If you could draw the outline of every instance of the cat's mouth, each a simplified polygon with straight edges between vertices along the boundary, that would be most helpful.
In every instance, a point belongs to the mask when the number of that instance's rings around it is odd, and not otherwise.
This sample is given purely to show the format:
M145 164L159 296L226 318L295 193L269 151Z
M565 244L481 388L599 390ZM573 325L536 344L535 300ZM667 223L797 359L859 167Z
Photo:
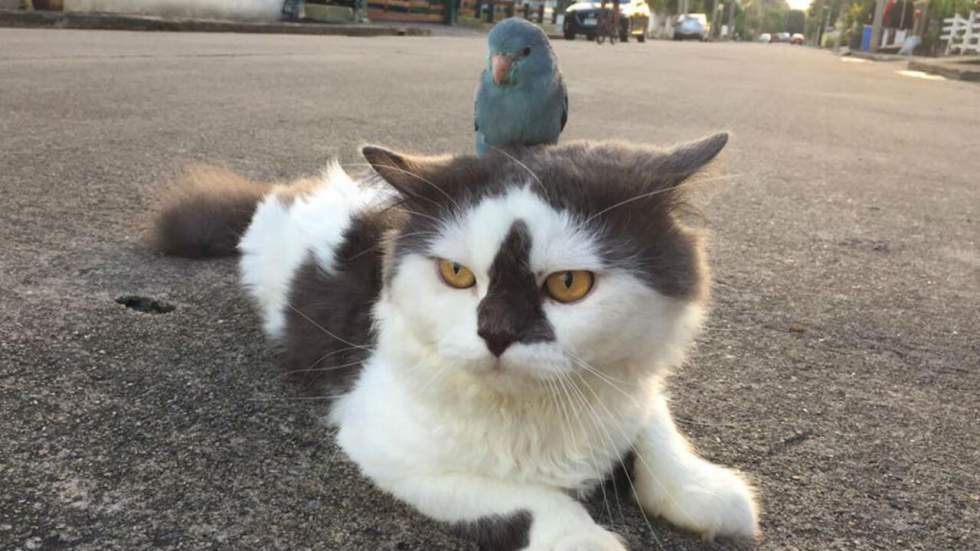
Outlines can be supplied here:
M549 362L529 362L527 358L511 357L506 354L499 357L494 357L485 364L483 368L478 370L480 376L493 380L506 381L513 383L547 382L556 378L563 369L559 366L553 365Z
M476 369L476 375L487 379L503 381L510 380L531 379L535 378L527 367L520 362L517 362L504 356L499 357L490 357Z

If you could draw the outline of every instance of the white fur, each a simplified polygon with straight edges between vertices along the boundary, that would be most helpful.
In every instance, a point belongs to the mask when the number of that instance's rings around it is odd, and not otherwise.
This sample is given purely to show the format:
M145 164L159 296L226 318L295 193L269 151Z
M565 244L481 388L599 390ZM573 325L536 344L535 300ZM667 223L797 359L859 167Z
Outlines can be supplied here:
M557 212L526 187L515 187L504 196L488 199L444 225L428 252L405 255L374 309L379 340L352 391L336 400L331 414L341 447L378 486L440 521L458 522L528 510L533 516L529 550L542 551L619 551L626 549L617 537L596 524L571 494L588 492L604 479L629 449L638 451L636 491L644 510L705 535L751 535L756 531L757 515L751 489L736 474L696 457L672 422L658 382L665 369L680 363L702 320L701 306L661 295L626 271L603 263L596 240L588 229L566 213ZM242 278L261 306L269 334L279 335L290 275L309 250L326 270L352 214L367 204L346 177L338 177L307 201L285 208L272 196L262 203L242 243ZM519 220L526 224L532 239L530 264L541 284L551 272L581 268L595 273L595 288L583 299L573 304L546 303L544 309L557 337L555 343L513 344L499 357L499 365L477 333L477 306L487 291L490 264L512 224ZM476 286L460 291L442 283L432 258L446 258L465 265L476 275Z
M389 195L374 188L358 185L343 170L339 164L333 163L322 173L320 185L308 196L299 195L289 205L275 192L270 193L258 206L250 224L238 246L241 253L240 268L242 282L258 305L266 333L273 338L281 338L288 300L289 286L295 271L311 253L318 265L329 274L333 270L333 250L341 243L344 231L349 227L352 216L363 209L383 202Z
M636 480L640 503L647 512L662 516L674 524L700 534L710 540L717 534L750 537L757 531L758 509L749 486L739 475L732 471L706 461L692 452L686 440L678 431L672 420L665 398L658 395L653 398L654 410L650 425L638 442L639 458L636 465Z

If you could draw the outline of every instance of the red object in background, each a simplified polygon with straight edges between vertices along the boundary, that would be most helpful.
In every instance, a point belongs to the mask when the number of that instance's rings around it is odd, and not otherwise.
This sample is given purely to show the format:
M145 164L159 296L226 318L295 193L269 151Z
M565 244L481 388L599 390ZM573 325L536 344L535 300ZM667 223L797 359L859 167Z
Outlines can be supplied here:
M886 5L884 11L884 15L883 19L887 19L890 12L892 8L893 8L895 4L895 0L889 0L889 1Z
M33 0L32 4L33 4L34 9L39 10L63 11L63 0Z

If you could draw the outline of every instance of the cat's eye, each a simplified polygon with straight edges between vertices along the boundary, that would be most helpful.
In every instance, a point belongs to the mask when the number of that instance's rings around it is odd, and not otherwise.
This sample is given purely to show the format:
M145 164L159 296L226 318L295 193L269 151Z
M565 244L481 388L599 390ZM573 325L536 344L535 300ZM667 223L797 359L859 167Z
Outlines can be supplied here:
M582 270L570 270L568 271L555 272L548 276L545 282L545 290L550 297L559 302L568 303L576 301L582 298L588 294L592 288L594 283L594 273Z
M469 269L456 262L443 259L438 260L438 266L441 277L446 284L454 288L463 289L471 287L475 284L475 276Z
M531 52L531 48L529 47L525 47L522 52L522 55L525 57L529 56Z

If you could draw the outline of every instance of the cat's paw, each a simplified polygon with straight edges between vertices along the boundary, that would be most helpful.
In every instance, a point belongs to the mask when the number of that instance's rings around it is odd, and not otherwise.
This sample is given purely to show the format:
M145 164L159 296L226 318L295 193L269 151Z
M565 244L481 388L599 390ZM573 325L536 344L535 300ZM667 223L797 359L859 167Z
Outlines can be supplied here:
M591 530L573 533L559 540L553 548L553 551L627 551L626 547L618 536L595 525Z
M639 469L637 475L639 486L638 491L642 507L648 514L661 516L677 526L697 533L709 540L717 536L732 537L754 537L758 535L758 508L753 490L736 472L697 458L693 459L679 479L660 481Z

